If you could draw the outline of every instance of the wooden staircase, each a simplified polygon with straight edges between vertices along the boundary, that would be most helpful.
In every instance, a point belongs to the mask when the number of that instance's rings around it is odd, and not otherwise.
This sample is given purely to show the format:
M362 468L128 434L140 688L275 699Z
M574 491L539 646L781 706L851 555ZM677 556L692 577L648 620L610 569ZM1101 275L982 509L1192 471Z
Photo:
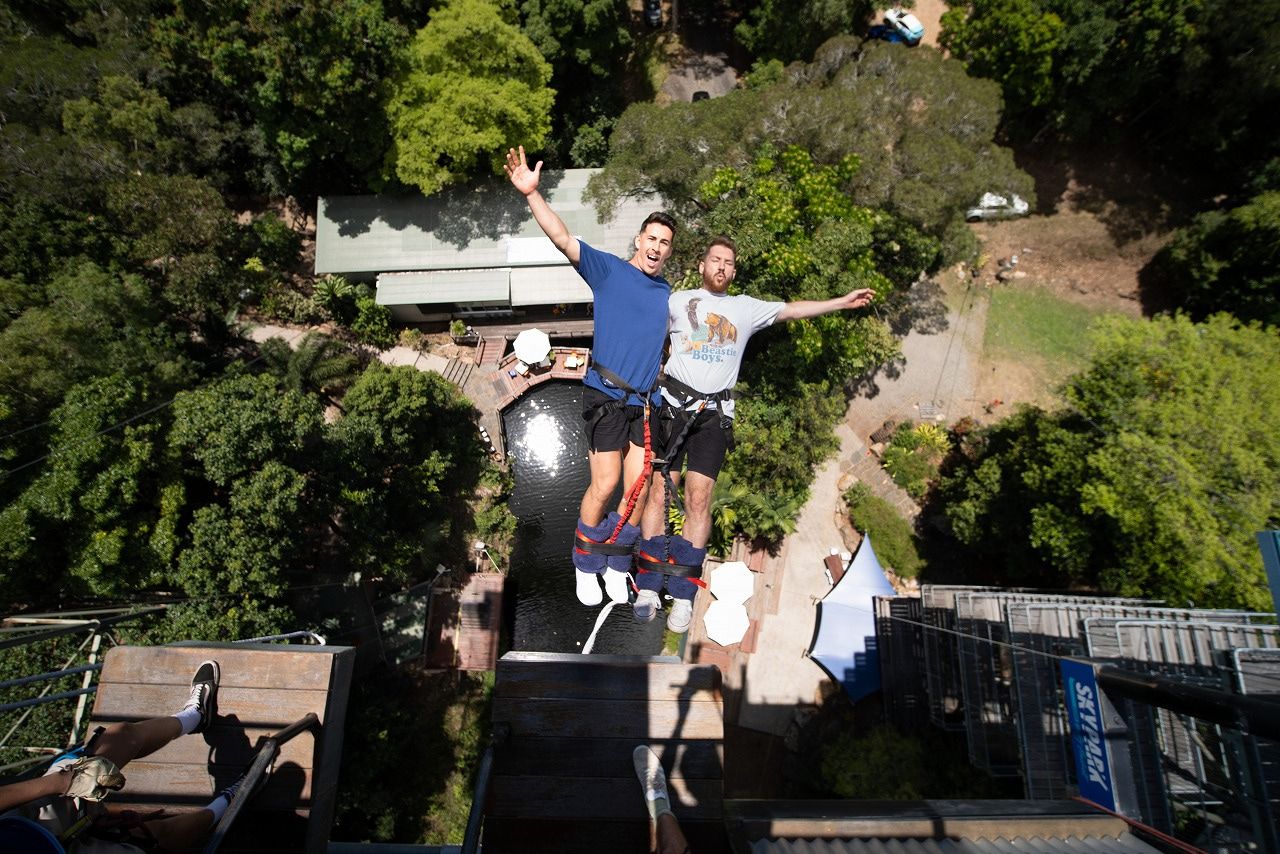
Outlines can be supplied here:
M491 336L482 338L475 351L475 361L477 365L496 365L505 353L507 346L507 339L503 336Z
M640 744L649 744L664 762L674 812L695 852L728 851L722 816L724 734L720 674L714 666L687 665L672 657L592 656L541 653L508 653L497 663L493 717L496 734L493 773L485 809L483 849L487 854L506 852L650 852L649 819L631 753Z
M468 360L463 360L455 357L449 360L442 375L446 381L453 383L459 388L463 388L476 365Z
M91 726L158 717L177 711L188 698L191 676L203 660L215 659L222 670L215 723L207 732L180 737L154 753L125 765L126 788L111 796L111 803L134 809L162 808L170 812L201 808L249 767L258 741L315 712L320 726L284 744L264 787L252 797L221 851L325 851L333 814L345 716L355 650L349 647L264 644L186 644L160 647L117 647L107 651L95 700Z

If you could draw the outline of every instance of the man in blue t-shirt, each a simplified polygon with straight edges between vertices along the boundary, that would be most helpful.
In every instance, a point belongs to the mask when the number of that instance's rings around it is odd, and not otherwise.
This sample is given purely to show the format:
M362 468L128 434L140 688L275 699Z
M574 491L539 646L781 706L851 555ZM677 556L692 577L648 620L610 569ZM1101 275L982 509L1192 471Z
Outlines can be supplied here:
M589 606L604 601L597 576L603 576L604 588L614 602L627 602L631 554L623 547L615 556L587 550L591 544L608 541L627 548L639 539L639 529L627 521L628 516L638 519L648 489L642 490L632 505L636 509L628 515L626 496L618 511L606 514L608 502L621 481L628 492L643 470L646 397L655 416L661 400L656 384L666 332L670 284L659 274L672 252L676 222L666 213L656 212L647 216L634 243L635 250L628 262L604 253L573 237L538 191L542 161L530 170L523 147L508 150L505 170L514 187L525 197L536 222L560 252L566 256L593 291L595 321L591 367L584 378L583 401L589 452L591 482L582 498L573 554L579 600Z

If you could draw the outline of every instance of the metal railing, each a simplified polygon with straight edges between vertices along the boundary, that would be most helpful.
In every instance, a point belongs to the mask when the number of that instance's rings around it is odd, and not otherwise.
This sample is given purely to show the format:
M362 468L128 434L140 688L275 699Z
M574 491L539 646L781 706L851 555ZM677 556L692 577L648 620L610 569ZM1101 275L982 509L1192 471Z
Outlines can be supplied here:
M261 785L271 765L275 760L282 746L296 736L319 726L318 716L313 712L307 715L282 730L262 740L248 770L242 779L226 810L214 829L204 849L204 854L215 854L225 839L233 824L250 798Z

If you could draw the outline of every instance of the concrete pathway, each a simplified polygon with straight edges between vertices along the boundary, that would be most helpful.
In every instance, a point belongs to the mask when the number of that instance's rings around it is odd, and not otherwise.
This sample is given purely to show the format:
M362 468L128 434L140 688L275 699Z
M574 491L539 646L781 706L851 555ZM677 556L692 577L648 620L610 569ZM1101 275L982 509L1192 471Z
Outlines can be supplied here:
M819 470L811 488L811 496L801 512L796 533L787 538L782 555L782 580L777 612L763 620L755 654L749 658L738 725L783 736L794 718L796 706L817 704L821 685L827 678L825 672L805 655L812 640L817 611L815 605L830 589L823 571L823 561L832 548L845 549L836 516L841 506L839 482L848 469L848 463L862 448L862 443L844 423L836 429L842 450Z

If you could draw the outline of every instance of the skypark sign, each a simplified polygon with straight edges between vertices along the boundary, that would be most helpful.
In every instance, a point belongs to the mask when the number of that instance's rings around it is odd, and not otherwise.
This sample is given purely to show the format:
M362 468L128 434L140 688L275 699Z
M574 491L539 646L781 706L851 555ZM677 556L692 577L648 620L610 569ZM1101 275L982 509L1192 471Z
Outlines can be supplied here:
M1064 698L1070 724L1072 750L1075 761L1080 796L1111 810L1117 810L1117 802L1104 722L1102 701L1092 665L1078 661L1062 660L1060 664L1065 692Z

